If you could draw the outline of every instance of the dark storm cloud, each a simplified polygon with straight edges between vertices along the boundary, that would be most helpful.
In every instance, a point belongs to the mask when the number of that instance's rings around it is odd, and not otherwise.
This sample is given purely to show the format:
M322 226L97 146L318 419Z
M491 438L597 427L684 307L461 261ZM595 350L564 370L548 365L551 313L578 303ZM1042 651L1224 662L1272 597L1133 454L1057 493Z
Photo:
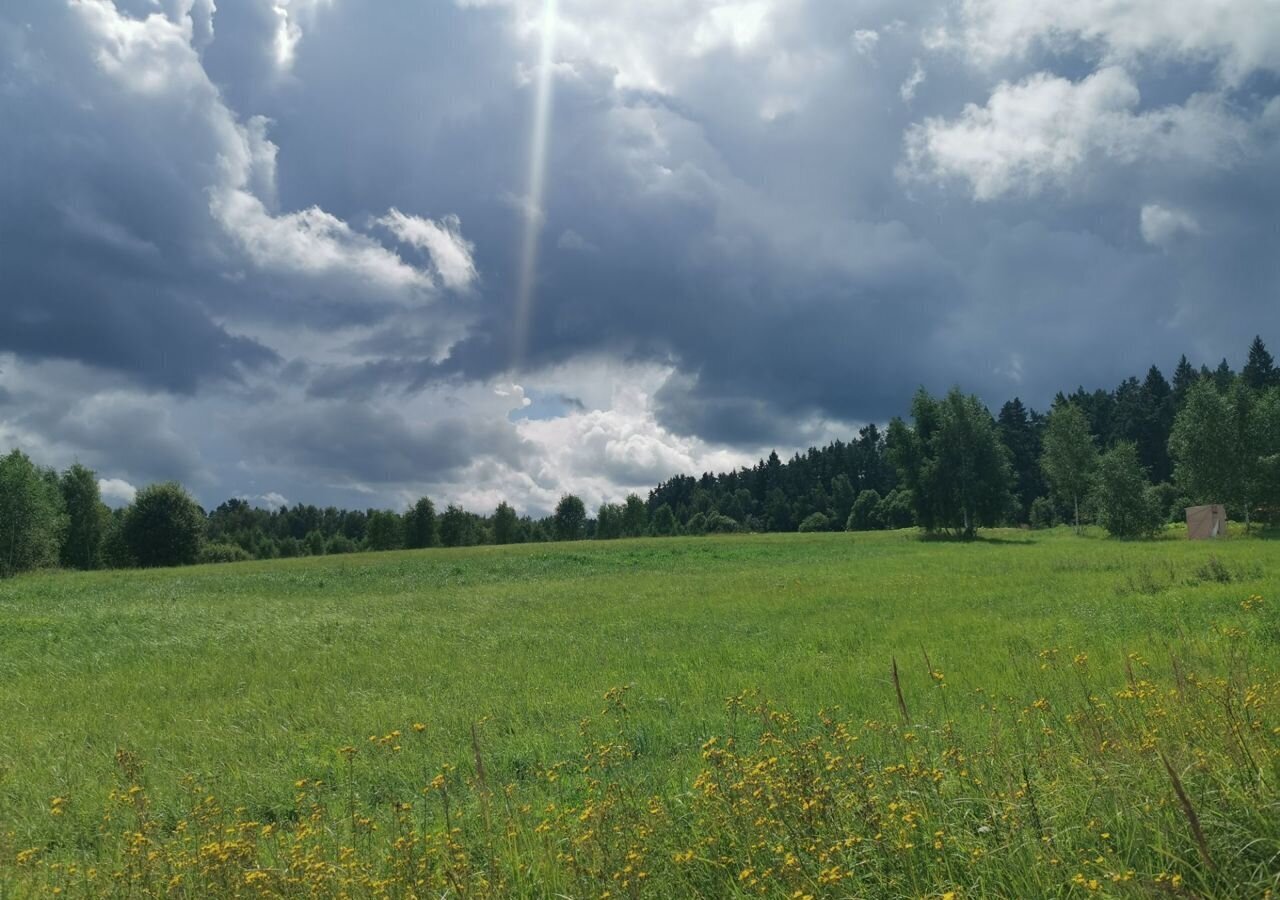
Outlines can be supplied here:
M1231 40L1212 34L1194 55L1159 55L1161 44L1109 47L1107 20L1085 41L1038 39L976 63L965 45L963 11L999 5L791 2L756 33L740 22L726 33L695 4L681 16L567 1L553 108L541 248L526 348L516 353L514 328L536 48L506 3L290 2L291 59L280 59L280 12L267 1L192 6L189 56L170 46L126 65L156 70L129 90L105 74L80 12L109 5L21 0L0 10L0 121L23 123L0 138L0 347L27 359L63 358L125 375L163 406L167 391L192 396L196 405L235 390L247 408L239 435L256 466L288 465L338 481L383 484L456 478L468 465L490 457L516 468L529 462L507 420L436 408L420 423L386 411L425 392L502 378L533 383L549 369L595 358L672 366L676 372L652 398L656 423L676 433L745 448L805 443L824 420L851 424L903 413L915 387L960 384L995 405L1016 393L1041 406L1060 388L1106 385L1186 353L1197 363L1240 354L1255 331L1280 343L1276 209L1280 206L1280 105L1265 55L1239 80L1224 75ZM431 255L395 240L381 220L391 208L429 219L456 214L479 276L454 292L431 283ZM1051 86L1006 121L991 96L1010 97L1040 72ZM928 126L952 141L911 168L906 135ZM298 390L297 408L269 414L273 391L242 386L257 379ZM107 448L119 442L47 420L29 426ZM202 463L132 460L130 473L195 471ZM239 445L208 448L222 468L241 462ZM1125 67L1104 92L1089 78L1107 66ZM623 480L650 470L628 462L605 474ZM1039 144L1064 149L1043 159L1016 155ZM157 7L139 0L117 7L140 18ZM1166 136L1187 135L1185 153Z
M373 484L396 484L447 479L480 455L518 465L521 449L514 432L504 423L475 421L460 417L441 417L430 422L412 423L395 411L374 409L362 403L318 402L248 424L240 431L246 447L264 463L276 467L294 467L321 473L332 479Z
M253 338L229 331L215 319L212 308L225 285L206 244L208 209L203 183L187 180L209 174L183 162L209 156L196 135L172 131L166 121L141 121L113 98L76 42L77 26L62 3L19 3L0 14L9 54L0 56L0 120L9 123L0 142L0 269L5 274L0 305L0 348L26 357L71 359L131 374L144 383L189 394L204 380L236 379L241 371L273 362L275 354Z

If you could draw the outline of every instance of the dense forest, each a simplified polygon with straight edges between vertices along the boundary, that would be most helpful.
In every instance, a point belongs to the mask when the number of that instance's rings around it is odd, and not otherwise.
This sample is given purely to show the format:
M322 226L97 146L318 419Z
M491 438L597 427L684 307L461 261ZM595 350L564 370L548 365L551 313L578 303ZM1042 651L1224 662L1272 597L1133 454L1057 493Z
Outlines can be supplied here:
M1272 520L1280 510L1280 371L1260 337L1254 340L1239 374L1224 359L1214 370L1180 359L1170 381L1154 364L1143 378L1128 378L1115 388L1059 393L1045 413L1028 407L1015 396L994 415L976 398L954 389L941 399L919 390L907 419L894 419L886 429L867 424L850 442L838 441L783 460L775 452L753 466L720 474L676 475L648 492L603 505L591 517L579 497L563 496L553 515L539 519L519 515L507 502L482 515L451 504L441 511L426 497L405 512L289 506L266 510L233 498L206 512L175 482L148 486L126 508L111 510L100 501L96 474L78 463L61 472L39 466L17 449L0 459L0 576L45 567L91 568L171 565L442 546L754 531L865 530L913 526L972 536L978 527L1096 522L1120 537L1152 535L1194 502L1223 502L1234 518Z

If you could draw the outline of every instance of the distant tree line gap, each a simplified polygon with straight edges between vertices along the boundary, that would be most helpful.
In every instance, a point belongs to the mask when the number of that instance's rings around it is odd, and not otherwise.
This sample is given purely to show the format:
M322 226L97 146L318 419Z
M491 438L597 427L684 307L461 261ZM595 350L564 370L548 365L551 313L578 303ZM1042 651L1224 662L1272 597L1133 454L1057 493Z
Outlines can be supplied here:
M994 417L978 399L955 388L939 399L919 389L906 419L895 418L885 430L867 424L850 442L838 441L783 460L774 452L753 466L722 474L676 475L641 496L601 505L592 518L578 496L564 495L550 517L521 516L505 501L485 516L451 504L441 511L425 496L403 513L383 509L349 510L302 505L263 509L233 498L206 513L177 482L148 485L127 507L111 510L102 502L95 472L77 463L62 472L36 465L18 448L0 459L0 577L56 566L77 569L146 567L432 547L739 532L850 531L920 527L927 532L972 537L980 527L1096 523L1117 537L1153 536L1195 503L1222 503L1248 526L1280 517L1280 372L1261 338L1256 337L1239 374L1224 360L1214 369L1193 367L1183 355L1169 381L1154 364L1143 379L1128 378L1115 389L1058 393L1046 414L1028 408L1015 396Z

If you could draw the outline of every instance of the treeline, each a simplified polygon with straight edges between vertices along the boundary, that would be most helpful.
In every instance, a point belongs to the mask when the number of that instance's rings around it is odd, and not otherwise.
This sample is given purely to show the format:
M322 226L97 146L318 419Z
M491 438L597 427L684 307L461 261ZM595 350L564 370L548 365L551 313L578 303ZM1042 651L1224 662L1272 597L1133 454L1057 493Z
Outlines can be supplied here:
M1114 390L1059 392L1046 414L1026 407L1017 397L1004 404L994 418L978 399L955 390L940 399L918 391L907 420L894 418L886 431L869 424L850 442L837 441L782 461L776 452L753 466L722 474L677 475L641 496L601 505L592 518L579 497L566 494L548 518L521 516L505 501L486 516L450 504L441 512L425 497L403 513L302 505L263 509L234 498L206 513L176 482L148 486L126 508L111 510L100 499L96 475L79 463L61 472L39 466L17 449L0 459L0 577L53 565L80 569L172 565L400 549L746 531L862 530L910 527L972 535L980 526L1098 522L1114 535L1137 536L1154 533L1193 503L1220 502L1247 524L1280 514L1280 372L1260 337L1249 348L1247 363L1237 374L1224 359L1214 370L1180 359L1171 382L1153 365L1142 380L1129 377Z

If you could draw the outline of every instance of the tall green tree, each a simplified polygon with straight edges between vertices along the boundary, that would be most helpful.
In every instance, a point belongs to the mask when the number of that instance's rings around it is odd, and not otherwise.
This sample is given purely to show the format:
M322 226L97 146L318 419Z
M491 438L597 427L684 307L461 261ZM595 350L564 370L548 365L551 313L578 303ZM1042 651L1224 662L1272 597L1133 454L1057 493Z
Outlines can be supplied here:
M585 507L581 499L574 495L568 494L562 497L558 503L554 513L553 520L554 529L557 540L564 541L578 540L583 537L586 523L586 516Z
M1224 393L1228 390L1235 379L1235 374L1225 357L1224 357L1216 369L1212 372L1212 378L1215 385L1219 391Z
M389 510L374 510L369 513L366 526L365 544L369 551L387 551L399 549L405 546L404 539L403 520L400 516Z
M1125 441L1118 443L1100 457L1092 484L1091 499L1100 523L1111 534L1118 537L1145 537L1155 533L1164 520L1163 512L1156 503L1135 443Z
M621 506L617 504L604 503L598 508L595 537L602 540L616 539L622 537L622 521L623 511Z
M1048 418L1044 434L1041 466L1052 490L1060 499L1072 505L1075 529L1080 530L1080 503L1086 496L1092 476L1098 461L1098 451L1091 433L1089 423L1083 411L1074 403L1066 402L1055 406Z
M678 527L674 514L670 506L664 503L656 509L652 518L651 531L656 536L671 536L677 533Z
M831 504L834 521L838 527L843 527L847 521L850 513L857 498L857 493L849 476L843 472L831 479Z
M458 547L465 546L471 543L470 532L470 520L464 509L458 505L450 504L439 518L439 532L440 544L445 547Z
M1273 419L1273 400L1269 392L1261 395L1239 379L1224 393L1218 391L1214 382L1206 381L1196 385L1189 394L1187 403L1175 422L1170 442L1177 483L1195 503L1223 502L1236 514L1242 514L1248 529L1251 525L1253 507L1269 492L1272 455L1280 452L1280 434Z
M435 546L437 542L437 518L433 502L428 497L421 497L405 515L404 524L404 543L408 549L420 549Z
M59 479L59 486L67 516L67 528L60 552L60 562L65 567L87 570L97 568L101 563L101 546L110 511L101 501L98 484L94 472L77 463L66 470Z
M1041 430L1037 415L1026 408L1018 397L1004 404L997 418L997 426L1000 439L1009 452L1014 482L1013 488L1018 508L1018 522L1028 522L1031 503L1044 493L1044 484L1039 462L1041 447Z
M1241 373L1242 378L1249 387L1257 390L1261 390L1280 385L1280 371L1276 368L1273 357L1266 347L1260 336L1255 337L1249 349L1247 362Z
M495 510L492 521L494 537L494 543L503 545L515 543L517 539L518 520L514 509L503 500Z
M1173 410L1175 417L1185 404L1188 392L1200 377L1184 355L1179 360L1172 381L1172 394Z
M648 507L638 495L632 493L627 496L623 506L622 525L622 534L627 537L641 537L648 533L649 522Z
M0 460L0 577L9 577L21 572L57 565L66 525L62 499L55 476L51 479L24 454L16 449Z
M194 564L197 560L205 527L205 514L181 485L175 481L147 486L138 493L133 503L126 511L123 523L123 537L133 559L142 567L174 566Z
M1138 448L1139 458L1151 481L1158 483L1167 482L1172 477L1172 465L1168 451L1168 442L1175 413L1175 408L1171 387L1157 366L1152 365L1142 385L1140 395L1140 410L1135 438Z
M912 402L913 427L896 418L891 424L888 444L892 457L916 504L917 520L928 530L948 529L972 537L979 526L995 525L1005 514L1013 501L1009 490L1012 480L1007 451L998 438L994 420L976 396L964 394L955 387L940 402L921 389Z

